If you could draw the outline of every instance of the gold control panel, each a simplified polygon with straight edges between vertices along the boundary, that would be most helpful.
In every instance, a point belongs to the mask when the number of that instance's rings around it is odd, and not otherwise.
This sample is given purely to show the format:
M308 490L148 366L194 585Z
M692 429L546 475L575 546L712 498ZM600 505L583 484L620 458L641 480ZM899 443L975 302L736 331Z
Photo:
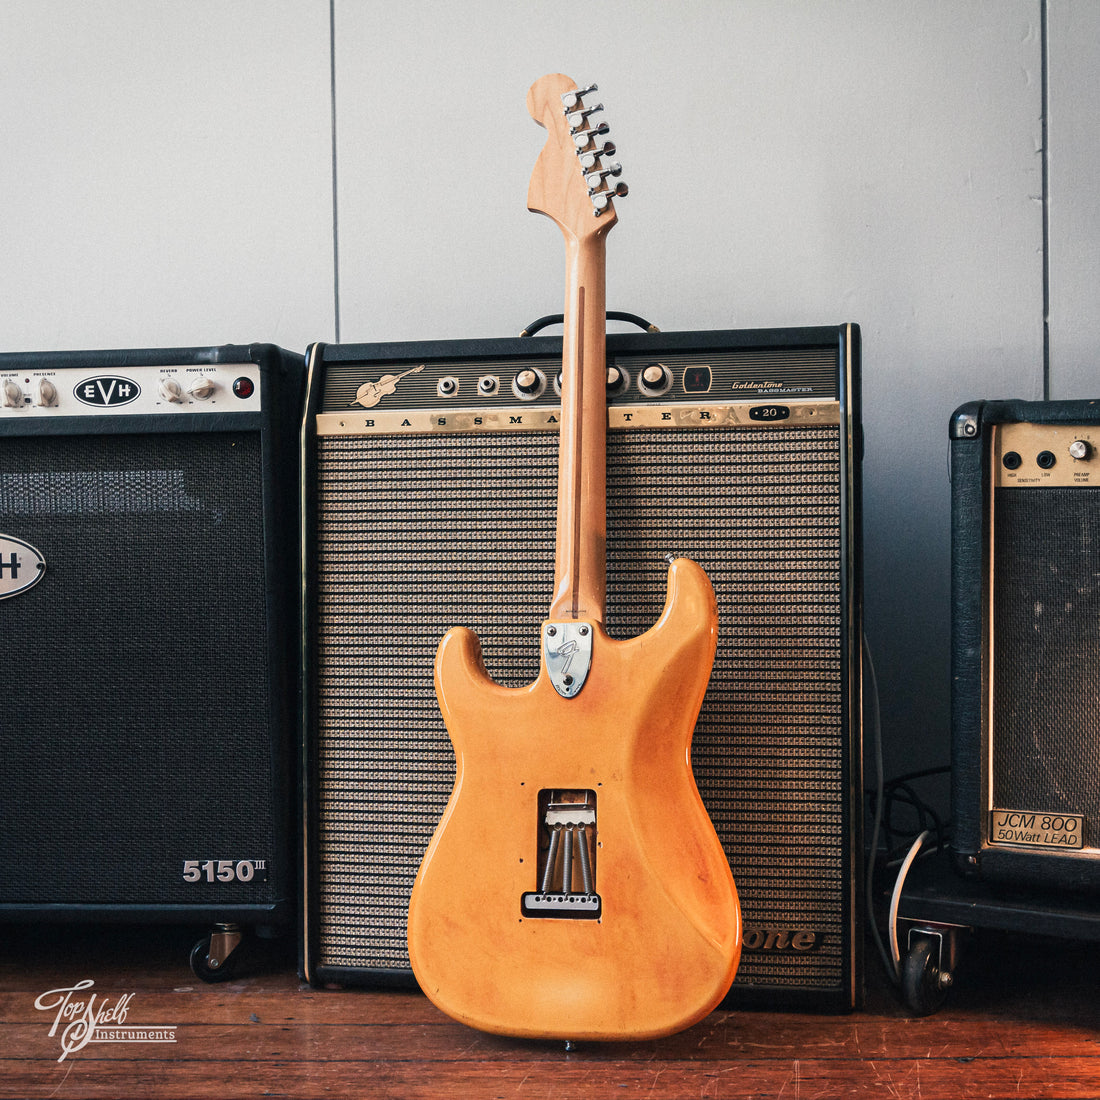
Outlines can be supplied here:
M992 444L993 482L997 488L1076 487L1100 486L1100 425L1064 425L1011 423L996 426Z

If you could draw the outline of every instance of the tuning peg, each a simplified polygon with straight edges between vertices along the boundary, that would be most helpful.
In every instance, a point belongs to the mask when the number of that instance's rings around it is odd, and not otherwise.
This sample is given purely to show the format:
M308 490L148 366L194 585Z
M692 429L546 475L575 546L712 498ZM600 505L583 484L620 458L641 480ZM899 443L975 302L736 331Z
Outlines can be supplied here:
M609 133L610 127L606 122L601 122L597 126L590 129L573 131L572 136L578 150L583 150L586 145L595 137L604 135Z
M576 150L579 161L583 169L587 170L595 167L598 159L602 156L613 156L617 150L615 146L612 142L608 141L599 149L586 150L582 149Z
M628 193L628 186L621 181L611 190L605 190L590 192L590 197L594 209L594 213L597 217L606 210L611 199L625 197Z
M566 114L566 120L571 132L575 132L584 126L589 115L604 110L602 102L591 107L582 107Z
M590 92L597 91L597 85L594 83L586 87L572 90L561 94L561 98L564 112L567 113L574 109L581 101L582 97Z
M584 179L590 193L594 193L602 184L604 180L607 176L618 177L622 172L622 166L618 163L614 163L607 167L596 170L589 171L584 173Z

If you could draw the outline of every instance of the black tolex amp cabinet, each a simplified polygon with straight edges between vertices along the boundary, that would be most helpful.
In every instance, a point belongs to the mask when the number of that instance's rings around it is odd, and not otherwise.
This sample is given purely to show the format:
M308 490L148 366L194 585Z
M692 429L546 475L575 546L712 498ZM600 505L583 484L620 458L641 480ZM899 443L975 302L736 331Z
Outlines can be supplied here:
M1094 401L988 401L963 405L951 419L953 592L952 696L954 848L959 868L996 886L1092 891L1100 887L1100 639L1100 403Z
M715 671L693 739L696 780L732 864L745 916L744 949L732 999L846 1008L857 1001L861 982L857 903L860 767L859 339L855 326L804 329L609 335L608 544L607 630L629 637L651 626L662 610L668 552L700 561L716 587L721 624ZM539 628L552 597L561 340L539 337L477 342L312 347L304 437L307 787L303 975L316 984L410 980L405 914L418 865L452 788L455 761L432 690L434 653L448 627L466 624L482 638L487 669L502 684L521 686L539 673Z
M0 625L9 673L0 700L0 919L209 922L220 926L212 955L193 959L203 977L213 977L236 943L233 924L275 925L292 920L295 882L290 837L297 642L296 450L305 362L268 345L0 355Z

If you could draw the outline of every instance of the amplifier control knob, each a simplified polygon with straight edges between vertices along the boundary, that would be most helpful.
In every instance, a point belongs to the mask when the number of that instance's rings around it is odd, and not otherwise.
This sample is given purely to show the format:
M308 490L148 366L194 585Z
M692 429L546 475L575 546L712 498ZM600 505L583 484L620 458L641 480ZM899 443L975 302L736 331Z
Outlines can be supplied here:
M646 366L639 376L638 381L639 388L648 395L654 396L667 392L671 386L672 380L671 370L663 364L655 362Z
M512 389L516 396L523 400L533 400L540 396L546 387L546 376L540 371L533 368L526 368L519 371L512 380Z
M19 384L9 379L4 381L2 386L3 404L5 407L14 408L22 405L24 398L23 392Z
M171 378L163 378L159 384L159 391L162 398L170 402L181 402L183 398L183 392L179 382Z
M207 377L200 377L192 382L188 389L189 395L199 400L205 400L212 396L216 389L216 385L214 381Z
M1079 439L1073 441L1069 446L1068 451L1071 457L1077 460L1084 460L1091 457L1093 450L1092 446L1088 441Z
M618 394L623 392L628 388L629 382L629 378L628 374L616 365L610 365L607 369L607 379L606 388L608 394Z
M58 395L56 387L49 379L43 378L38 381L36 386L35 397L35 404L40 407L51 407L57 405L58 401Z

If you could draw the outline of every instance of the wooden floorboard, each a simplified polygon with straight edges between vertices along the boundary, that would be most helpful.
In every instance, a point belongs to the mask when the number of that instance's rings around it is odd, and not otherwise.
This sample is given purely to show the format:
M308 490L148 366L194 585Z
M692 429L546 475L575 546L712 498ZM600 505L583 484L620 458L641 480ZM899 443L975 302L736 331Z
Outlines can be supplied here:
M982 933L966 952L955 988L939 1013L914 1019L871 955L864 1008L844 1015L780 1011L717 1010L694 1028L666 1039L624 1044L582 1044L569 1052L562 1043L519 1041L481 1034L448 1019L415 990L312 989L297 980L293 943L256 944L251 966L233 981L208 986L193 976L187 958L198 930L44 926L0 926L0 1097L135 1098L371 1097L536 1100L808 1098L910 1097L934 1100L1023 1097L1063 1100L1100 1097L1100 970L1096 946ZM56 1010L34 1007L45 994L91 980L84 995L125 1010L126 1042L92 1043L65 1053L61 1025L51 1034ZM138 1042L132 1035L155 1026L171 1029L172 1043Z

